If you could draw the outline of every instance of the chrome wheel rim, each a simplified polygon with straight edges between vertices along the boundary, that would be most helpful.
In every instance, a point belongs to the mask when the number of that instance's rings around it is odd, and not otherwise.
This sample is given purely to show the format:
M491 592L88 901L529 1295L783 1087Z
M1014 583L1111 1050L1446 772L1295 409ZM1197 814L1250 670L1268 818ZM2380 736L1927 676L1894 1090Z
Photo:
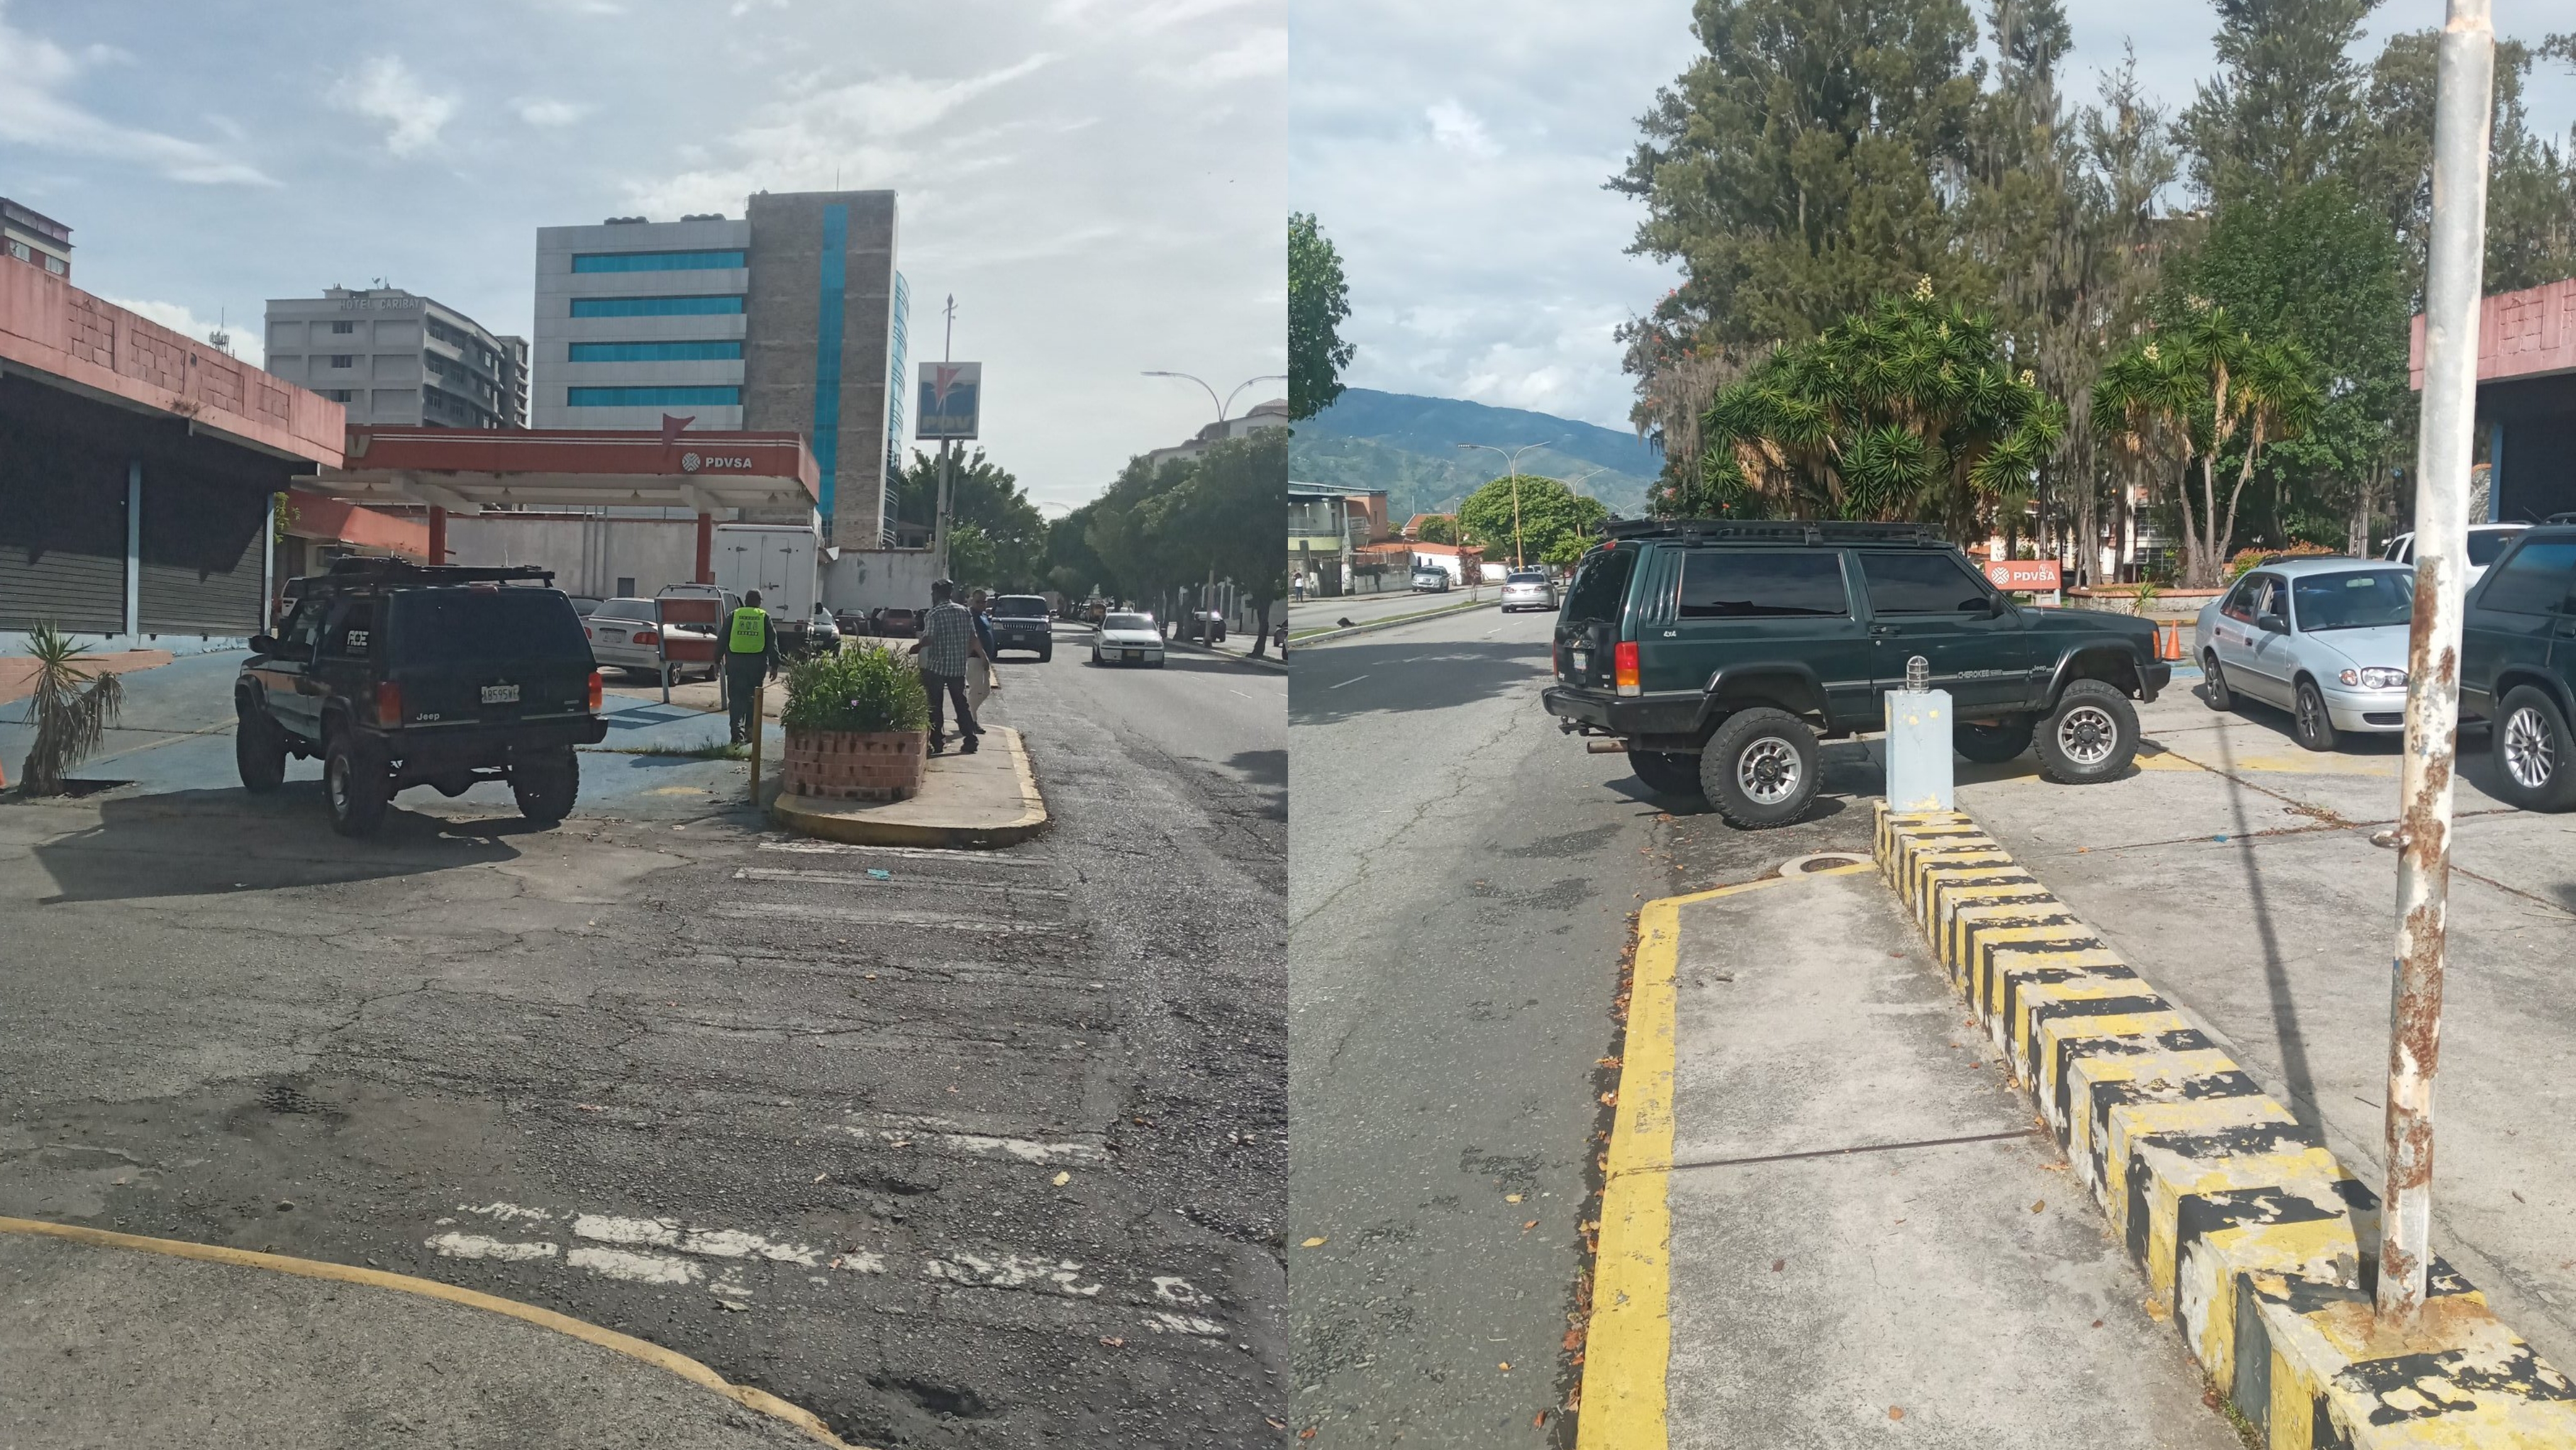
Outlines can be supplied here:
M1736 772L1739 787L1752 802L1764 805L1775 805L1792 798L1798 787L1802 772L1798 754L1788 741L1775 737L1765 737L1750 743L1739 756Z
M2322 705L2313 690L2302 690L2298 699L2298 722L2302 735L2311 740L2321 739L2324 716Z
M348 763L345 756L333 755L326 764L326 787L331 805L335 813L346 814L350 799Z
M2554 774L2556 749L2547 724L2535 707L2526 706L2513 712L2506 722L2503 740L2506 769L2519 786L2535 790L2546 786Z
M2065 711L2056 727L2056 741L2062 755L2077 764L2087 766L2097 765L2108 759L2115 747L2118 733L2116 723L2108 711L2101 707L2087 704Z

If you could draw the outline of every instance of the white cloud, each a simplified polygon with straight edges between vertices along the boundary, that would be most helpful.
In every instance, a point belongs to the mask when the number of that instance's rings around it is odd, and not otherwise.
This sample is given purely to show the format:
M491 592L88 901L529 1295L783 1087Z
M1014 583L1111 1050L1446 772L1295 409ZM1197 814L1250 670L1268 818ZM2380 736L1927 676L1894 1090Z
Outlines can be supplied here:
M83 108L64 94L88 66L129 62L130 56L109 46L93 45L77 57L50 41L10 26L0 0L0 142L16 143L56 153L146 165L167 178L190 183L274 186L278 183L250 163L196 141L117 124Z
M1187 86L1203 89L1222 86L1250 79L1285 73L1289 62L1288 36L1285 27L1268 27L1252 33L1232 47L1186 62L1174 79Z
M264 364L263 320L257 316L241 321L203 319L184 305L143 299L103 298L110 304L136 313L151 321L213 346L213 335L219 330L229 334L229 353L256 367Z
M574 124L591 114L596 108L588 104L545 98L524 98L514 103L520 118L532 126L557 127Z
M387 124L386 149L395 156L407 156L436 143L439 132L458 108L455 96L434 93L397 57L388 55L371 58L356 71L342 77L331 89L330 100L339 107Z
M1499 154L1499 149L1491 139L1481 119L1453 99L1444 99L1426 108L1424 114L1435 143L1444 148L1480 158L1489 158Z

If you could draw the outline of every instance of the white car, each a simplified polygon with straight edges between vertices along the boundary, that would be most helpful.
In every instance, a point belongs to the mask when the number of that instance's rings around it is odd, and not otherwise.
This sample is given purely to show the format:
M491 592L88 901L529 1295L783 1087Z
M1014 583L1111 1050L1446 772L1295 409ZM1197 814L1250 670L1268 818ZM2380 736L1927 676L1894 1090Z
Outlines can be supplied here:
M602 601L583 621L585 634L590 641L595 662L603 668L627 670L651 677L663 667L661 634L712 636L710 631L688 625L662 625L658 604L656 600L630 597ZM675 660L668 665L674 683L681 677L684 666Z
M2203 666L2205 699L2213 710L2229 711L2248 698L2291 711L2293 739L2308 750L2333 750L2345 734L2403 733L2414 575L2390 562L2337 557L2286 558L2251 570L2223 596L2202 608L2195 626L2193 654Z
M1091 657L1092 664L1139 663L1160 669L1165 664L1166 642L1156 621L1150 614L1116 611L1106 614L1093 643Z
M2474 586L2517 534L2530 526L2522 523L2491 523L2469 525L2467 545L2468 561L2467 586ZM2394 537L2384 549L2382 558L2390 562L2412 565L2414 534L2410 532Z

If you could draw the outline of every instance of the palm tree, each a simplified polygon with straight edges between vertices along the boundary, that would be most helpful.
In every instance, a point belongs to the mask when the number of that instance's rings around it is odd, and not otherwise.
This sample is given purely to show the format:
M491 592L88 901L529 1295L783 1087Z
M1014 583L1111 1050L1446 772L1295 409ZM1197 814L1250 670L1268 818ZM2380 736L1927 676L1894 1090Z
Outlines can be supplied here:
M1695 480L1665 489L1655 503L1664 514L1776 514L1859 520L1921 520L1939 523L1954 539L1970 540L2027 504L2038 465L2064 430L2064 409L2038 388L2029 369L2015 371L1991 321L1934 300L1927 282L1908 297L1883 297L1867 312L1848 317L1810 342L1781 347L1713 399L1701 427L1708 447Z
M2312 359L2291 339L2256 339L2218 307L2196 301L2183 325L2138 339L2106 365L2093 391L2093 423L2133 457L2164 460L2184 471L2199 463L2198 508L2187 485L2176 487L2185 540L2185 584L2195 588L2215 585L2233 533L2238 503L2266 445L2297 436L2312 424L2319 401ZM2215 481L2218 463L2232 449L2239 449L2236 475L2222 505Z
M84 669L81 662L87 647L69 641L49 623L39 623L29 634L29 650L37 669L24 723L34 725L34 742L23 766L21 790L30 797L61 794L65 773L98 748L105 730L117 720L122 704L122 683L112 671Z

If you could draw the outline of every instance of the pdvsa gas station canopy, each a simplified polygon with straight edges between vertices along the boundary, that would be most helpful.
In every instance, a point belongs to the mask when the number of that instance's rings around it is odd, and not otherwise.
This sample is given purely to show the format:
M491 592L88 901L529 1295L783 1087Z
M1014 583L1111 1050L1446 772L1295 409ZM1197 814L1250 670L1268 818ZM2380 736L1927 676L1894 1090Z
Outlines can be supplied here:
M815 508L819 500L819 470L801 435L790 432L713 432L601 430L475 430L423 427L356 427L349 429L343 467L325 468L307 487L350 501L423 505L448 513L477 514L490 507L670 507L710 515L731 508Z

